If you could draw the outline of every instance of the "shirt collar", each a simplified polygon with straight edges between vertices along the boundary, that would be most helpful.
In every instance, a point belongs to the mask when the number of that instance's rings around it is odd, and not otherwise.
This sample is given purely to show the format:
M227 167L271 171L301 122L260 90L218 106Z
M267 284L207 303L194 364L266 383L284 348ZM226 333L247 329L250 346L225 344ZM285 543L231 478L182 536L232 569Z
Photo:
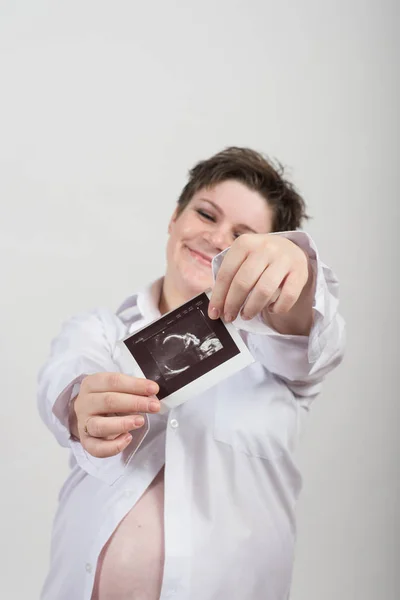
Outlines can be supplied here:
M163 276L138 292L127 298L121 305L116 312L117 315L126 325L138 318L143 318L148 322L160 317L159 304L163 280Z

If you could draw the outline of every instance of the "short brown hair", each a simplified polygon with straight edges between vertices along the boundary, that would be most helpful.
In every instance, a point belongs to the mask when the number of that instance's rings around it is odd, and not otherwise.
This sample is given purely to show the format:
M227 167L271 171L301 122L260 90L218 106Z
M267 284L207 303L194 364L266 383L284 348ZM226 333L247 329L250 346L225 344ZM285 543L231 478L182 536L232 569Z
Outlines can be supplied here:
M270 160L259 153L248 148L229 147L210 158L196 164L189 172L189 179L178 200L178 215L183 211L194 195L200 190L228 180L235 180L245 185L250 189L259 192L265 199L274 212L273 231L283 231L294 230L300 227L303 220L308 218L305 202L292 184L284 178L284 168L279 162L276 167Z

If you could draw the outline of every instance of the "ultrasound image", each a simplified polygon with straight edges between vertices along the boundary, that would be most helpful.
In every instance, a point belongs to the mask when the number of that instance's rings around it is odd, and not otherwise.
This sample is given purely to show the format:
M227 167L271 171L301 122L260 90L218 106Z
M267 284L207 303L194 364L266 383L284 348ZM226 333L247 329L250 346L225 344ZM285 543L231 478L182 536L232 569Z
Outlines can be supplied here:
M183 318L175 322L161 331L148 340L147 346L163 377L167 380L180 374L223 348L222 343L205 321L202 311L198 309L193 311Z

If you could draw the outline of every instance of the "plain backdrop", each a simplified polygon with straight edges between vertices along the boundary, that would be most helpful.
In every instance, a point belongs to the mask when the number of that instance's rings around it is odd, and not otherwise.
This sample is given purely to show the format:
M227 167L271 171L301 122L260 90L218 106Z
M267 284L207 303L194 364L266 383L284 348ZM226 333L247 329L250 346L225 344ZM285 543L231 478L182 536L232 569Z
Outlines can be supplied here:
M191 165L228 145L247 145L279 159L306 199L312 219L306 227L316 241L324 261L334 268L341 282L342 311L349 325L346 361L329 378L310 415L298 455L305 483L298 507L298 544L291 600L397 600L400 596L400 548L399 406L397 386L399 317L397 230L399 221L399 3L395 0L204 0L136 1L72 0L57 2L41 0L0 0L0 152L1 454L1 597L9 600L38 599L48 564L51 525L61 484L67 473L68 450L60 448L39 419L36 406L36 376L63 321L74 313L104 305L113 309L128 295L163 272L168 220Z

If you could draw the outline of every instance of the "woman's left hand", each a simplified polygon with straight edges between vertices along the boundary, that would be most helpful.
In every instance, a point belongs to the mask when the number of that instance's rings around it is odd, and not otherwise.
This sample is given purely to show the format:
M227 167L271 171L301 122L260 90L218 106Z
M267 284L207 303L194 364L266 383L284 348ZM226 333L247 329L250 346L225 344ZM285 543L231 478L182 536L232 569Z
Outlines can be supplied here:
M233 244L225 256L216 279L209 305L209 316L214 319L222 316L227 323L235 320L242 306L241 315L243 319L251 319L260 313L281 316L286 315L293 310L301 296L311 291L312 273L307 255L302 249L286 238L276 235L250 233L241 235ZM308 293L309 300L302 304L302 311L312 312L312 295Z

